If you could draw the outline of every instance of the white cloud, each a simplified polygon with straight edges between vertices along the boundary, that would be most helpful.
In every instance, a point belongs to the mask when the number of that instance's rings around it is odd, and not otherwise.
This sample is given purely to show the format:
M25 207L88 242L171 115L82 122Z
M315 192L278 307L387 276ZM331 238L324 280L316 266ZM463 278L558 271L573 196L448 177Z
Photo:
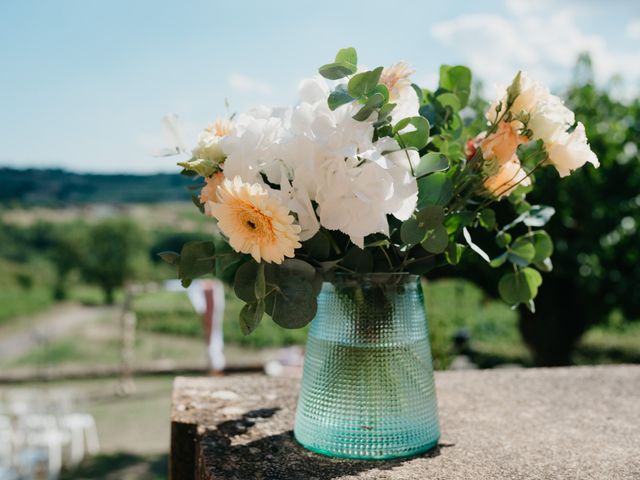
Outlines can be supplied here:
M264 95L271 95L273 92L273 88L270 84L243 74L237 73L231 73L228 78L228 83L231 88L240 92L247 93L256 93Z
M630 46L626 51L612 50L601 35L584 32L577 24L575 5L567 4L560 9L548 0L533 2L522 0L505 0L506 13L502 15L496 14L476 14L464 15L435 24L431 31L432 35L443 44L458 50L463 56L465 61L480 78L491 83L507 84L518 70L526 70L534 77L550 85L566 84L579 54L588 51L592 57L598 82L608 81L613 75L622 74L624 78L636 83L640 77L640 51ZM633 23L628 27L627 33L635 34L637 28L640 36L640 26Z
M626 35L629 39L636 40L640 40L640 18L637 18L630 21L627 26L625 31Z

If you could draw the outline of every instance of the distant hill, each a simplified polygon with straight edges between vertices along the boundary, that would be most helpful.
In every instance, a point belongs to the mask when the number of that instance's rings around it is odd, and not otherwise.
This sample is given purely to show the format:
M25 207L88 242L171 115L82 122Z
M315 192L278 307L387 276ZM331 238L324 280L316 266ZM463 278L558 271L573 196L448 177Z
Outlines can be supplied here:
M151 203L173 201L190 201L190 193L187 188L193 181L177 174L156 174L148 175L126 174L81 174L58 169L28 169L0 168L0 204L18 203L23 204L36 204L50 206L61 206L72 204L105 203L109 204L130 203Z

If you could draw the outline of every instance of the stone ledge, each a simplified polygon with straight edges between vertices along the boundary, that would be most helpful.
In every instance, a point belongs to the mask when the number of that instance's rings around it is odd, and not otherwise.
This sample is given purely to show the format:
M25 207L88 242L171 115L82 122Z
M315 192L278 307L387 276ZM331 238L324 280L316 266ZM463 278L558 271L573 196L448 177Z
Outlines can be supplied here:
M172 416L171 476L172 480L201 479L247 480L336 479L530 479L640 479L640 366L605 366L546 369L516 369L437 372L436 377L442 432L439 446L427 454L406 460L368 462L332 459L308 452L298 445L291 435L299 380L250 375L206 378L177 377L174 386Z

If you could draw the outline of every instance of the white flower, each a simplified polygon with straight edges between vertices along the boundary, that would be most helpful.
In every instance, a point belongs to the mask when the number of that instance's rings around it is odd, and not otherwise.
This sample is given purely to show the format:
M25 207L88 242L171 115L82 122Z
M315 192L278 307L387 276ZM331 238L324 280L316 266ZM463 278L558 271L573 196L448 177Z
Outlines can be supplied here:
M217 164L223 162L225 157L222 149L219 144L222 138L230 134L233 130L233 124L228 120L222 119L218 119L207 127L199 134L196 147L192 151L192 155L194 159L205 160L209 160Z
M234 131L220 140L220 145L226 157L224 165L224 173L227 178L233 178L239 176L245 181L251 183L257 182L262 184L261 172L267 172L275 167L278 172L277 160L279 156L278 151L280 142L285 134L284 123L287 112L264 108L259 108L240 115L236 118Z
M416 92L412 87L410 77L416 71L404 62L400 62L384 69L380 78L380 83L386 85L389 91L389 101L397 104L391 114L395 121L410 117L417 116L420 105L420 100Z
M590 148L587 140L584 126L582 123L578 123L575 129L570 133L562 132L553 137L548 143L546 147L549 155L549 161L557 170L560 176L563 177L570 175L572 171L581 167L586 163L590 163L595 167L599 167L599 162L596 156Z

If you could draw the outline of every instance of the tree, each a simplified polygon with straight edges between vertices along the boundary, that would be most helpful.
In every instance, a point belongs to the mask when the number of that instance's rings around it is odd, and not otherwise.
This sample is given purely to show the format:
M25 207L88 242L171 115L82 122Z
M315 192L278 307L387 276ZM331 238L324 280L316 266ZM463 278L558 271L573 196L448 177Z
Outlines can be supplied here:
M83 264L84 247L87 241L87 235L84 227L79 225L67 225L63 228L58 227L54 244L52 248L50 257L56 271L56 278L53 291L54 298L58 300L62 300L66 298L66 286L68 277L71 272L79 268Z
M143 235L139 228L130 220L120 219L102 221L90 227L88 235L88 240L82 264L82 273L86 280L100 286L104 293L106 303L112 304L114 299L114 289L123 286L125 282L135 276L136 264L143 249L144 243Z

